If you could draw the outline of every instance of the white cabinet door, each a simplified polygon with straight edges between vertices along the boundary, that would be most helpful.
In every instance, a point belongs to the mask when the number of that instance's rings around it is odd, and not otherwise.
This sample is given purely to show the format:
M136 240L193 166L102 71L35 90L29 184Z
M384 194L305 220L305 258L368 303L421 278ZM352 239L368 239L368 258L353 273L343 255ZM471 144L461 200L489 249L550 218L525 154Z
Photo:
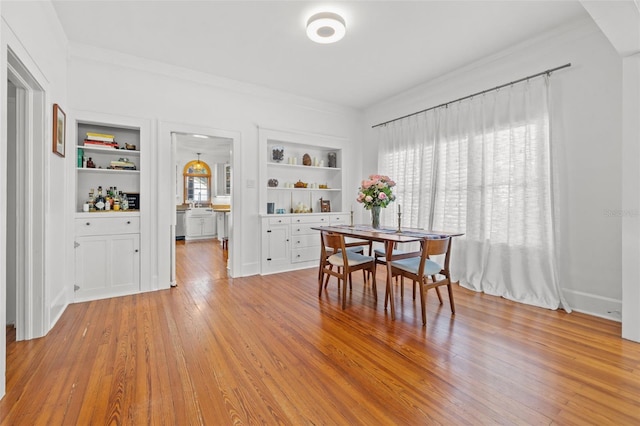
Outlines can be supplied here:
M213 215L210 216L202 218L202 235L204 236L208 236L212 237L215 233L216 228L215 223L215 219Z
M111 242L110 249L110 280L109 285L112 289L123 290L132 290L134 291L139 289L140 276L139 247L139 235L116 235L110 237Z
M262 257L263 271L270 272L275 272L281 270L289 264L289 225L276 225L274 226L268 226L264 228L263 242Z
M212 238L216 232L216 226L214 214L208 215L203 215L191 216L187 214L185 218L186 231L185 240L196 239L201 239Z
M75 260L76 269L75 272L75 284L76 288L75 297L77 302L79 298L85 300L97 296L108 287L108 273L107 262L109 250L109 242L105 236L76 237Z
M75 300L80 301L91 300L99 298L110 297L134 293L140 290L140 271L139 234L121 234L117 235L85 236L76 238L75 259L76 268L75 273L75 283L76 287Z
M226 226L226 216L224 212L217 212L215 213L217 225L216 227L217 229L217 237L221 242L224 238L228 238L226 231L227 227Z
M202 217L191 217L187 216L185 221L186 227L186 237L197 237L202 236Z

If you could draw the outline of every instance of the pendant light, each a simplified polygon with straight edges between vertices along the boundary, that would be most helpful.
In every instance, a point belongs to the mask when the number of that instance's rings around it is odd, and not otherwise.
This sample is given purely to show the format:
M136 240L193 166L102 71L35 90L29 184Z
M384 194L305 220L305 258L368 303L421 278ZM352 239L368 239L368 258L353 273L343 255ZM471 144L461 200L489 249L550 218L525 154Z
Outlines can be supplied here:
M200 162L200 157L201 153L197 153L197 157L198 157L196 164L194 166L194 171L197 172L201 172L204 168L204 167Z

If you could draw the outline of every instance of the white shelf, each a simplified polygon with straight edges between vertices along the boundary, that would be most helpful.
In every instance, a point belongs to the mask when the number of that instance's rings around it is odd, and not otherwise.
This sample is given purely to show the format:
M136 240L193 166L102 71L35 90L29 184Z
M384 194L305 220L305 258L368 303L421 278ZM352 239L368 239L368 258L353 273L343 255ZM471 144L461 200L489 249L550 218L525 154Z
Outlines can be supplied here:
M315 211L320 211L320 201L329 202L332 209L339 211L344 205L344 188L345 175L342 167L346 164L342 149L347 140L331 136L260 128L259 133L259 193L260 213L266 213L269 204L273 203L276 209L282 209L289 211L301 202ZM284 152L284 160L279 162L273 159L273 151L275 147L282 148ZM306 188L296 188L292 186L297 182L304 182L309 184ZM303 165L302 161L305 156L311 157L313 165ZM275 187L268 186L269 180L275 180L280 184ZM329 167L329 154L335 154L335 165L331 155L331 165L336 167ZM318 185L327 185L329 188L319 188ZM322 160L322 166L317 161ZM294 158L296 163L292 164Z
M108 211L84 212L77 212L75 216L77 219L98 218L96 217L102 218L125 217L140 217L140 210L122 210L118 211L110 210Z
M286 163L278 163L270 162L266 164L270 167L277 167L297 169L302 169L306 170L313 169L327 171L341 171L341 168L327 167L312 166L298 165L294 165Z
M335 188L289 188L271 187L267 187L267 190L272 191L333 191L338 192L342 190Z
M133 150L119 149L104 147L95 146L78 145L77 148L82 149L88 152L93 152L109 154L115 154L119 155L121 154L125 154L129 156L139 156L141 151Z
M75 141L76 155L82 154L87 161L91 158L96 167L92 168L83 167L79 164L75 163L76 191L76 213L81 212L91 190L95 190L101 186L106 189L113 186L128 194L139 194L141 190L141 172L142 166L141 161L144 157L142 153L141 127L123 117L105 117L105 121L98 120L99 117L88 114L87 119L77 118L75 124ZM121 149L108 146L84 144L87 132L93 132L114 135L114 140L124 147L125 144L135 145L138 149L134 150ZM123 170L110 168L111 162L121 158L126 158L136 166L136 170ZM109 118L114 118L115 122L108 122Z
M139 174L141 170L120 170L116 169L94 168L77 168L77 171L85 173L85 172L90 173L106 173L127 174Z

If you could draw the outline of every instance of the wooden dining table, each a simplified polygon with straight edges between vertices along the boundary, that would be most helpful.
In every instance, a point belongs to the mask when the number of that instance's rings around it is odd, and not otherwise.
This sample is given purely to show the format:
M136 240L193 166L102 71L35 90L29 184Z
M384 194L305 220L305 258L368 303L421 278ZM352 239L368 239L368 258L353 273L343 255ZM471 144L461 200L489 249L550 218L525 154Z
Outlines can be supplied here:
M461 236L463 233L445 232L435 231L413 228L402 228L399 230L391 228L374 229L371 225L338 225L336 226L322 226L312 227L312 229L320 231L327 231L344 235L344 236L364 240L383 243L385 247L386 261L388 266L394 259L393 250L397 243L404 243L419 242L434 236L449 237ZM392 320L395 320L395 307L391 268L387 266L386 287L386 294L389 298L389 303ZM451 251L451 242L447 250ZM385 310L387 300L385 297Z

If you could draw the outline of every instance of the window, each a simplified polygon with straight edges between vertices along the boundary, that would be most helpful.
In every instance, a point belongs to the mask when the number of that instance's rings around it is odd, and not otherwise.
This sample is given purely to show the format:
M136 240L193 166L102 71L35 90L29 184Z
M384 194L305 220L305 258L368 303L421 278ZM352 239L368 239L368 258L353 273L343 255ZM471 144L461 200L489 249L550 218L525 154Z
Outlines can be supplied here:
M184 187L183 200L185 204L192 202L201 205L206 205L211 203L211 171L209 165L199 159L191 161L185 165L183 172Z
M552 171L547 77L514 85L398 120L378 128L380 141L379 171L397 181L396 196L404 211L402 226L464 233L452 243L452 273L465 287L533 305L556 309L561 306L570 311L563 298L557 278L554 243Z

